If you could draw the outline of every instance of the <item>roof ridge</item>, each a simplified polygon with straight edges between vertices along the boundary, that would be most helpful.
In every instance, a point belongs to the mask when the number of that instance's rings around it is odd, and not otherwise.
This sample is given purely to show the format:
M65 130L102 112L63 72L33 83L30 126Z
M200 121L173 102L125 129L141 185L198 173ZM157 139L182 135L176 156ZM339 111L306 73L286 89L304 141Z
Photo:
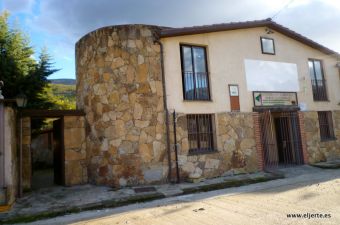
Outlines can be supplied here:
M268 19L248 21L237 22L223 23L207 25L196 26L176 28L167 28L161 29L161 37L170 37L188 35L207 33L224 31L240 29L245 29L266 26L291 38L295 40L303 43L328 55L334 55L340 57L339 53L324 46L316 42L311 39L304 36L276 22L270 18L266 18Z

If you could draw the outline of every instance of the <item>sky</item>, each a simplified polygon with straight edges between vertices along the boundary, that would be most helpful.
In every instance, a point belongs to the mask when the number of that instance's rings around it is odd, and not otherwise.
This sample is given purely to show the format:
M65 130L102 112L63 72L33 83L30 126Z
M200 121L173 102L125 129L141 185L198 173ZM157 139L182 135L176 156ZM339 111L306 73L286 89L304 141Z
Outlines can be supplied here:
M47 47L55 66L59 71L49 77L52 79L63 78L75 78L75 44L84 34L104 26L133 23L158 25L176 27L212 24L264 19L272 17L274 21L299 33L335 51L340 52L340 0L0 0L0 12L6 10L10 12L10 23L18 25L29 36L36 53L33 57L37 57L43 47Z

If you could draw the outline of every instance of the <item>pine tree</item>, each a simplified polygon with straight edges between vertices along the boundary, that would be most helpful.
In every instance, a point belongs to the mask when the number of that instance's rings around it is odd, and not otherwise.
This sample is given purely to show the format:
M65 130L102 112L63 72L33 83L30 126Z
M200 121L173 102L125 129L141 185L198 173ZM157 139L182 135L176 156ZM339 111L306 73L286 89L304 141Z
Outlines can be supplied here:
M29 38L19 29L10 29L8 21L9 14L6 12L0 15L0 80L4 81L3 94L7 99L14 98L19 94L25 94L28 99L28 108L43 109L49 109L54 107L53 100L49 99L44 92L49 83L47 77L58 70L52 68L51 58L48 54L46 49L42 49L38 62L33 58L34 50L29 44Z

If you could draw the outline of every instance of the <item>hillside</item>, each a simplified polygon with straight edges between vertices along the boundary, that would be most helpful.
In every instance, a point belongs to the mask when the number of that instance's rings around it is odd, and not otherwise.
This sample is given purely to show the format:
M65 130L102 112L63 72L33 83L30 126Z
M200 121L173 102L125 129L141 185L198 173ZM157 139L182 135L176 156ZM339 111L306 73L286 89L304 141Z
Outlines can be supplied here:
M73 79L52 79L50 84L48 88L47 87L47 91L50 96L50 98L54 100L57 109L75 109L76 105L76 89L75 80Z
M74 85L76 84L76 80L74 79L69 79L65 78L63 79L50 79L49 81L53 84L59 84L70 85Z

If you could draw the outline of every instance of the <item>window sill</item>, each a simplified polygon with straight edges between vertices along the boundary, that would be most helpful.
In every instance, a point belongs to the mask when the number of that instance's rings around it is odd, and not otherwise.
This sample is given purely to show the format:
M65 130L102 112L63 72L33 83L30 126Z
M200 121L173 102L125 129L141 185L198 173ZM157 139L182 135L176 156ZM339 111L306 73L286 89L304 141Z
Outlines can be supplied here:
M275 55L275 53L266 52L262 52L262 54L269 55Z
M218 150L216 149L209 150L203 149L200 150L196 149L194 150L189 150L188 156L197 155L207 154L211 154L218 153Z
M315 100L313 99L314 102L330 102L330 100L326 99L328 100Z
M337 138L335 137L331 137L329 138L321 138L321 142L328 142L337 140Z
M183 99L183 102L213 102L213 100L209 99L211 100L189 100Z

